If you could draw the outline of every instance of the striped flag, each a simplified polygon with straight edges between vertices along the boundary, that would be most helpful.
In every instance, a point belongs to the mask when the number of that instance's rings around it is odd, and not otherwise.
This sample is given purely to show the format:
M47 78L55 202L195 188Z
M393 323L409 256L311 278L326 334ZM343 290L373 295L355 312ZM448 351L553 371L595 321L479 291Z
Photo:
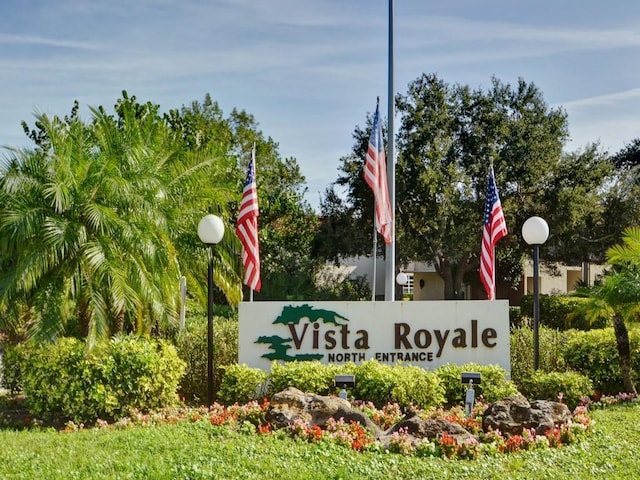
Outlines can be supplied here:
M382 132L382 126L379 115L379 105L377 105L373 120L372 132L369 140L364 169L364 177L366 182L373 191L375 202L375 221L376 229L383 237L386 244L392 243L393 218L389 195L389 190L387 178L387 172Z
M242 244L242 260L244 271L244 283L249 286L252 290L260 291L261 285L258 233L258 226L257 221L259 213L255 169L255 146L254 146L248 169L246 180L243 189L243 193L235 231Z
M491 166L488 181L485 205L481 253L480 258L480 276L489 300L495 300L495 245L501 238L507 235L507 228L500 201L495 181L493 166Z

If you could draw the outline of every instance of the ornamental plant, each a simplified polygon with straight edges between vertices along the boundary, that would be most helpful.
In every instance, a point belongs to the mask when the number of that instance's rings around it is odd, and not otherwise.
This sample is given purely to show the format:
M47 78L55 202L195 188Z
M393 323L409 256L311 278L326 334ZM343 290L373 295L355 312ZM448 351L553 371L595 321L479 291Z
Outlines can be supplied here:
M121 335L113 338L101 348L88 352L84 341L71 338L61 338L56 343L34 346L26 357L29 363L21 366L23 389L29 409L35 416L49 420L71 420L76 423L93 423L98 419L114 421L128 416L135 411L149 411L177 404L179 400L176 391L185 365L178 357L174 347L168 342L141 337Z

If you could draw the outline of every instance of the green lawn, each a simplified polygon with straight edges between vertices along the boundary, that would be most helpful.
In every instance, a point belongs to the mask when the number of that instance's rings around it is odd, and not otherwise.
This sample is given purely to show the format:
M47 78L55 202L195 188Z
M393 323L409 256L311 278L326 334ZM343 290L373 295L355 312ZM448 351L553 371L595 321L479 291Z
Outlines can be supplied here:
M330 443L310 444L268 436L248 435L225 428L211 427L206 421L156 427L138 427L120 430L83 430L75 432L39 431L0 431L0 478L47 479L161 479L306 479L482 479L586 479L591 478L640 479L640 403L631 404L612 406L590 412L595 422L592 434L582 443L566 447L486 457L471 461L405 457L398 454L359 453Z

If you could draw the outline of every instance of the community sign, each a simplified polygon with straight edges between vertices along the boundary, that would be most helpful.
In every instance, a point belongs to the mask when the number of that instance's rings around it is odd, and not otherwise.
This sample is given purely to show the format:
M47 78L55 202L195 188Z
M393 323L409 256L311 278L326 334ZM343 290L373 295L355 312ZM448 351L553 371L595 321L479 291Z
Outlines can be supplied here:
M491 301L420 301L396 302L242 302L239 308L239 362L269 371L272 361L284 362L316 360L325 363L341 364L351 362L358 363L373 359L386 364L404 363L431 369L449 363L460 365L470 363L499 365L510 373L509 313L507 300Z

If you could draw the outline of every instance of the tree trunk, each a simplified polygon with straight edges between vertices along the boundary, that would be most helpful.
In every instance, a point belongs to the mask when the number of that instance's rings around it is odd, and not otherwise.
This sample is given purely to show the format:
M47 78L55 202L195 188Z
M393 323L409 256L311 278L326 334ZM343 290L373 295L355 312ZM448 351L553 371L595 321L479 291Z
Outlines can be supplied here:
M91 318L91 313L89 305L89 302L84 299L78 300L78 305L77 309L78 313L78 320L81 332L83 338L87 338L89 334Z
M471 270L475 267L467 263L469 254L465 254L458 264L454 265L446 259L441 259L437 271L443 280L444 284L444 300L460 300L464 299L464 294L463 287L464 277L467 271Z
M628 330L627 329L623 319L618 313L614 317L614 330L615 332L621 372L624 387L627 393L637 393L632 377L631 366L631 355Z
M124 325L125 315L126 311L122 308L114 318L113 320L113 324L111 334L112 335L120 333L124 330Z

